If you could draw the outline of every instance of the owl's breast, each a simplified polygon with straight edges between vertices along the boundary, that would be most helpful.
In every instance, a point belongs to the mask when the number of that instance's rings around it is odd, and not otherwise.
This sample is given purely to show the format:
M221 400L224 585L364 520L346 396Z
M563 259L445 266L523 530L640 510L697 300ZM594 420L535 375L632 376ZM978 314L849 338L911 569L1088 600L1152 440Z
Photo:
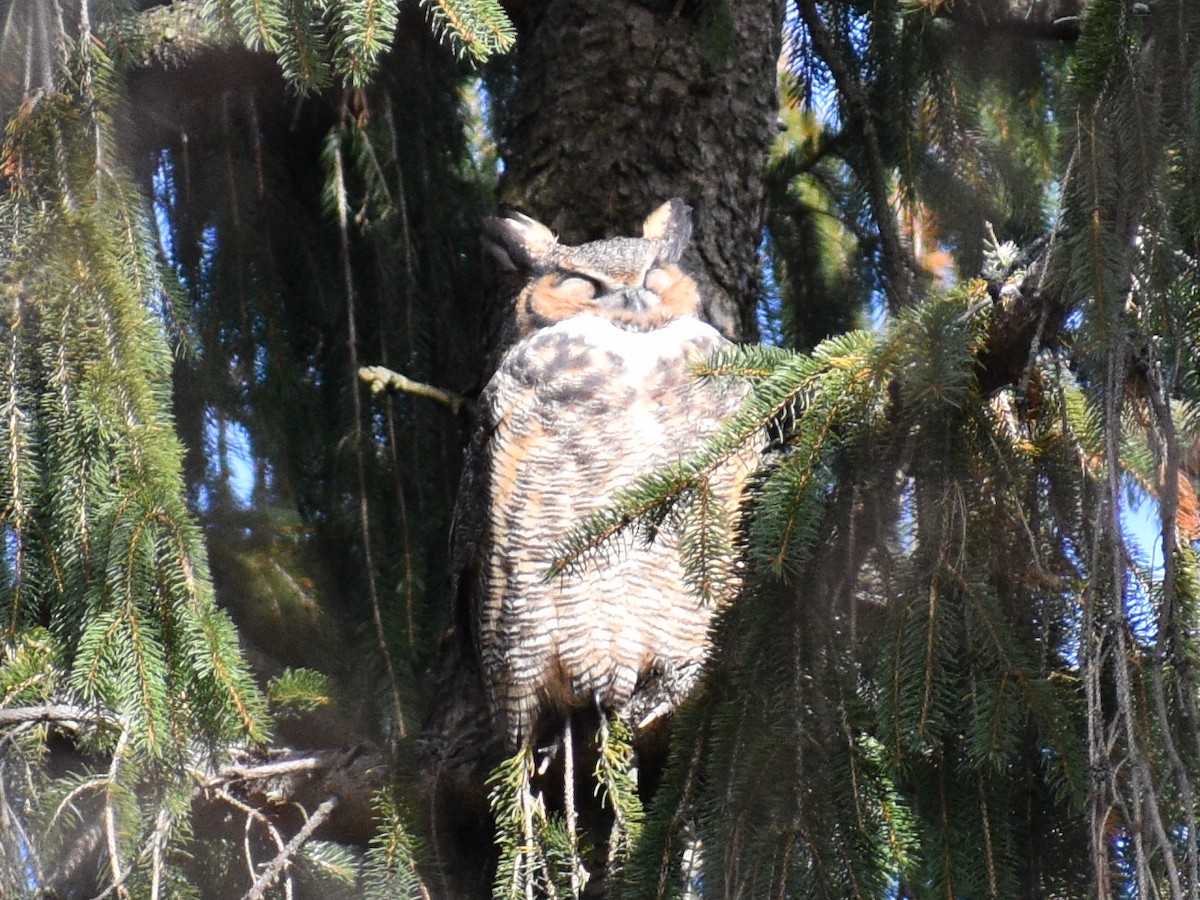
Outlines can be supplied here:
M713 328L695 319L681 319L649 332L628 332L596 317L579 316L539 331L512 347L485 392L494 427L491 440L492 587L513 598L546 593L542 579L552 563L552 547L586 516L611 504L614 495L638 477L697 453L723 421L736 411L745 393L739 386L694 376L693 366L727 342Z
M567 319L526 338L511 349L494 380L500 394L514 392L516 402L549 406L586 404L589 411L598 412L590 403L608 403L619 413L623 402L639 396L686 407L690 397L707 392L699 389L691 367L727 342L714 328L694 318L681 318L649 331L629 331L601 317L583 315Z
M514 302L511 334L517 336L480 399L481 421L468 452L456 510L452 560L452 589L460 622L466 617L491 704L514 746L533 736L539 719L590 704L649 720L681 703L698 676L707 650L709 625L719 606L732 597L739 579L731 541L723 548L721 533L734 534L740 499L757 451L724 456L705 474L693 497L683 498L654 531L653 539L622 532L563 575L548 578L559 544L592 513L612 506L617 494L644 476L695 455L740 407L748 387L733 380L697 378L694 367L728 342L693 315L702 306L696 283L678 266L692 227L687 204L673 198L646 217L640 237L617 237L578 246L561 244L549 228L523 215L488 221L484 244L504 267L530 277ZM720 594L698 592L683 563L684 524L696 518L690 505L702 508L705 522L723 513L729 527L713 529L716 551L704 558L723 568Z

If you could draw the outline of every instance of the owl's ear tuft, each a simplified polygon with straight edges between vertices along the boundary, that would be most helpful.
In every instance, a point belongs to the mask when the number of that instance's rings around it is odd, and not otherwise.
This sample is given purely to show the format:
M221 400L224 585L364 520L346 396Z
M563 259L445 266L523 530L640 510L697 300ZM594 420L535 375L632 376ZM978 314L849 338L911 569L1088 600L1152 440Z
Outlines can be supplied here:
M643 226L643 238L660 241L662 245L660 261L668 264L678 262L690 238L692 229L691 214L691 207L679 198L672 198L652 212L646 219Z
M533 272L544 270L550 265L549 257L558 245L556 237L550 229L530 217L520 213L514 213L506 218L487 218L483 224L482 240L484 248L506 269Z

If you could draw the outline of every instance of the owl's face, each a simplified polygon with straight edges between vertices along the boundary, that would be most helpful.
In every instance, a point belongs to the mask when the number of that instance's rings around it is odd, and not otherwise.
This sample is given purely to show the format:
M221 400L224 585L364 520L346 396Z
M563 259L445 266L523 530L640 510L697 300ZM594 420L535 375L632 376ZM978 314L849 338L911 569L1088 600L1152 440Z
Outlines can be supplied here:
M518 296L515 307L517 338L571 317L587 315L603 318L622 328L635 331L650 331L672 320L698 314L699 298L695 283L677 265L691 232L690 209L681 200L672 199L655 210L644 222L642 238L619 237L573 246L560 244L547 227L520 213L504 219L490 219L485 226L485 245L505 266L528 274L531 279Z

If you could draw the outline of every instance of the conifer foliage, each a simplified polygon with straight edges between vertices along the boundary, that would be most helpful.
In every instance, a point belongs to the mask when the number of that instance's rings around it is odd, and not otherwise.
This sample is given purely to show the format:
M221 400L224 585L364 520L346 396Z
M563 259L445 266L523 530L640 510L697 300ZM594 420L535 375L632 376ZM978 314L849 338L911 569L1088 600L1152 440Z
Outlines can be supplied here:
M217 896L241 860L238 895L292 894L297 877L320 895L358 879L362 857L312 835L338 809L335 797L311 806L292 850L237 771L264 759L272 730L269 705L286 731L289 716L329 704L329 682L316 671L273 664L253 675L245 651L260 600L304 607L313 594L312 532L323 526L336 542L350 532L370 541L369 510L350 489L345 507L297 521L297 496L321 492L312 470L270 447L306 454L283 430L303 430L304 401L255 415L253 394L288 390L280 371L288 328L300 332L296 344L316 336L279 308L279 260L235 244L245 220L270 211L238 202L265 191L262 134L241 128L255 98L217 104L217 141L194 122L169 124L128 103L139 70L157 57L154 41L174 41L140 19L138 5L40 2L4 4L0 101L6 127L0 161L0 291L3 297L3 475L0 479L1 708L4 716L0 776L0 891L3 896ZM275 52L294 91L321 87L332 73L349 85L367 80L396 29L396 4L180 4L200 53L228 50L230 34ZM311 166L342 190L306 198L317 222L333 220L327 278L309 281L318 292L340 282L375 300L337 245L338 214L345 235L349 202L358 218L396 219L394 157L400 128L387 112L369 133L347 110L310 102L326 131L312 147ZM255 490L263 502L250 515L234 499L228 434L251 426L261 460ZM501 25L479 23L498 8L463 3L453 27L463 53L484 54L508 40ZM417 577L411 554L377 559L371 582L386 576L410 604L399 620L412 627ZM395 835L381 842L374 884L414 883L410 851ZM345 622L320 635L321 648L297 660L331 667ZM242 582L242 604L217 606L207 549L217 556L216 582ZM396 669L389 655L381 694L393 699L392 729L404 730ZM204 196L217 172L231 179L217 209L187 203ZM325 386L310 355L285 380L314 380L317 405ZM239 173L225 164L257 140L260 167ZM213 833L215 821L234 813L247 826ZM339 353L333 363L348 374L335 391L353 390L353 371ZM361 478L375 460L356 437ZM451 99L440 113L452 121L460 112ZM208 393L183 390L208 376ZM374 426L396 434L390 416ZM437 192L438 182L408 174ZM410 315L408 336L421 341Z
M516 30L496 0L106 0L11 0L0 7L0 896L166 897L1200 897L1200 619L1200 414L1200 7L1188 0L791 0L783 11L782 130L767 165L759 323L766 341L708 359L695 376L744 381L750 399L698 455L634 480L613 505L561 537L556 573L583 571L589 557L677 526L697 595L720 595L711 579L736 557L744 589L719 619L699 692L672 717L664 771L651 771L627 722L604 716L565 797L522 795L529 759L502 760L446 636L446 534L472 393L485 376L493 302L480 274L476 237L503 168L492 134L502 133ZM768 446L736 532L711 517L706 475L745 444ZM675 24L694 22L709 79L736 60L730 2L648 4ZM526 28L544 4L518 6ZM731 176L715 157L711 185Z
M204 765L197 745L264 739L267 726L265 700L250 674L228 615L214 604L202 535L184 501L180 447L171 416L169 343L177 312L161 267L148 205L117 160L113 144L114 68L82 17L61 71L45 91L28 97L9 119L2 164L7 187L2 210L4 323L3 475L0 482L4 551L0 593L4 622L3 706L18 710L3 760L7 826L1 843L3 892L14 897L50 878L41 861L66 852L83 819L99 819L110 881L126 893L169 884L173 876L166 848L178 828L186 829L187 767ZM69 726L96 765L46 783L47 723Z
M806 241L810 259L830 244L810 217L839 214L845 234L870 251L867 283L882 286L889 313L881 330L830 338L805 357L747 352L715 366L756 385L745 413L778 438L747 514L745 554L755 578L722 625L705 692L679 726L666 796L650 809L640 874L648 891L688 890L679 862L686 848L675 822L691 818L703 859L700 893L760 896L1195 896L1198 891L1194 786L1200 739L1194 716L1195 499L1188 459L1194 442L1196 251L1194 142L1197 14L1190 4L1093 3L1063 21L1009 20L1003 4L853 4L798 2L793 91L825 94L826 133L806 134L777 158L781 247ZM983 48L975 41L1011 30L1055 39L1066 26L1081 29L1069 53L1026 43ZM1156 499L1156 534L1130 538L1129 495ZM807 290L823 290L820 271L805 281L793 270L775 270ZM628 509L655 509L650 482ZM996 230L1029 248L997 242Z

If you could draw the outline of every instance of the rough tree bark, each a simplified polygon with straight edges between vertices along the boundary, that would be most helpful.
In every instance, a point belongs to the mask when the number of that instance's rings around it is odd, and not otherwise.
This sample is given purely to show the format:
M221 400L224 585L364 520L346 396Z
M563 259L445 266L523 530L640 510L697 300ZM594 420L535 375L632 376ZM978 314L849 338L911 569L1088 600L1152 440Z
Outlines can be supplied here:
M502 135L502 151L506 165L499 200L546 223L571 244L637 230L647 213L663 200L677 195L694 207L693 243L685 264L700 282L707 318L731 339L757 339L758 248L763 220L763 164L778 123L776 74L781 45L782 5L778 0L730 0L726 2L639 2L624 0L587 4L563 0L530 0L510 8L519 29L515 82Z

